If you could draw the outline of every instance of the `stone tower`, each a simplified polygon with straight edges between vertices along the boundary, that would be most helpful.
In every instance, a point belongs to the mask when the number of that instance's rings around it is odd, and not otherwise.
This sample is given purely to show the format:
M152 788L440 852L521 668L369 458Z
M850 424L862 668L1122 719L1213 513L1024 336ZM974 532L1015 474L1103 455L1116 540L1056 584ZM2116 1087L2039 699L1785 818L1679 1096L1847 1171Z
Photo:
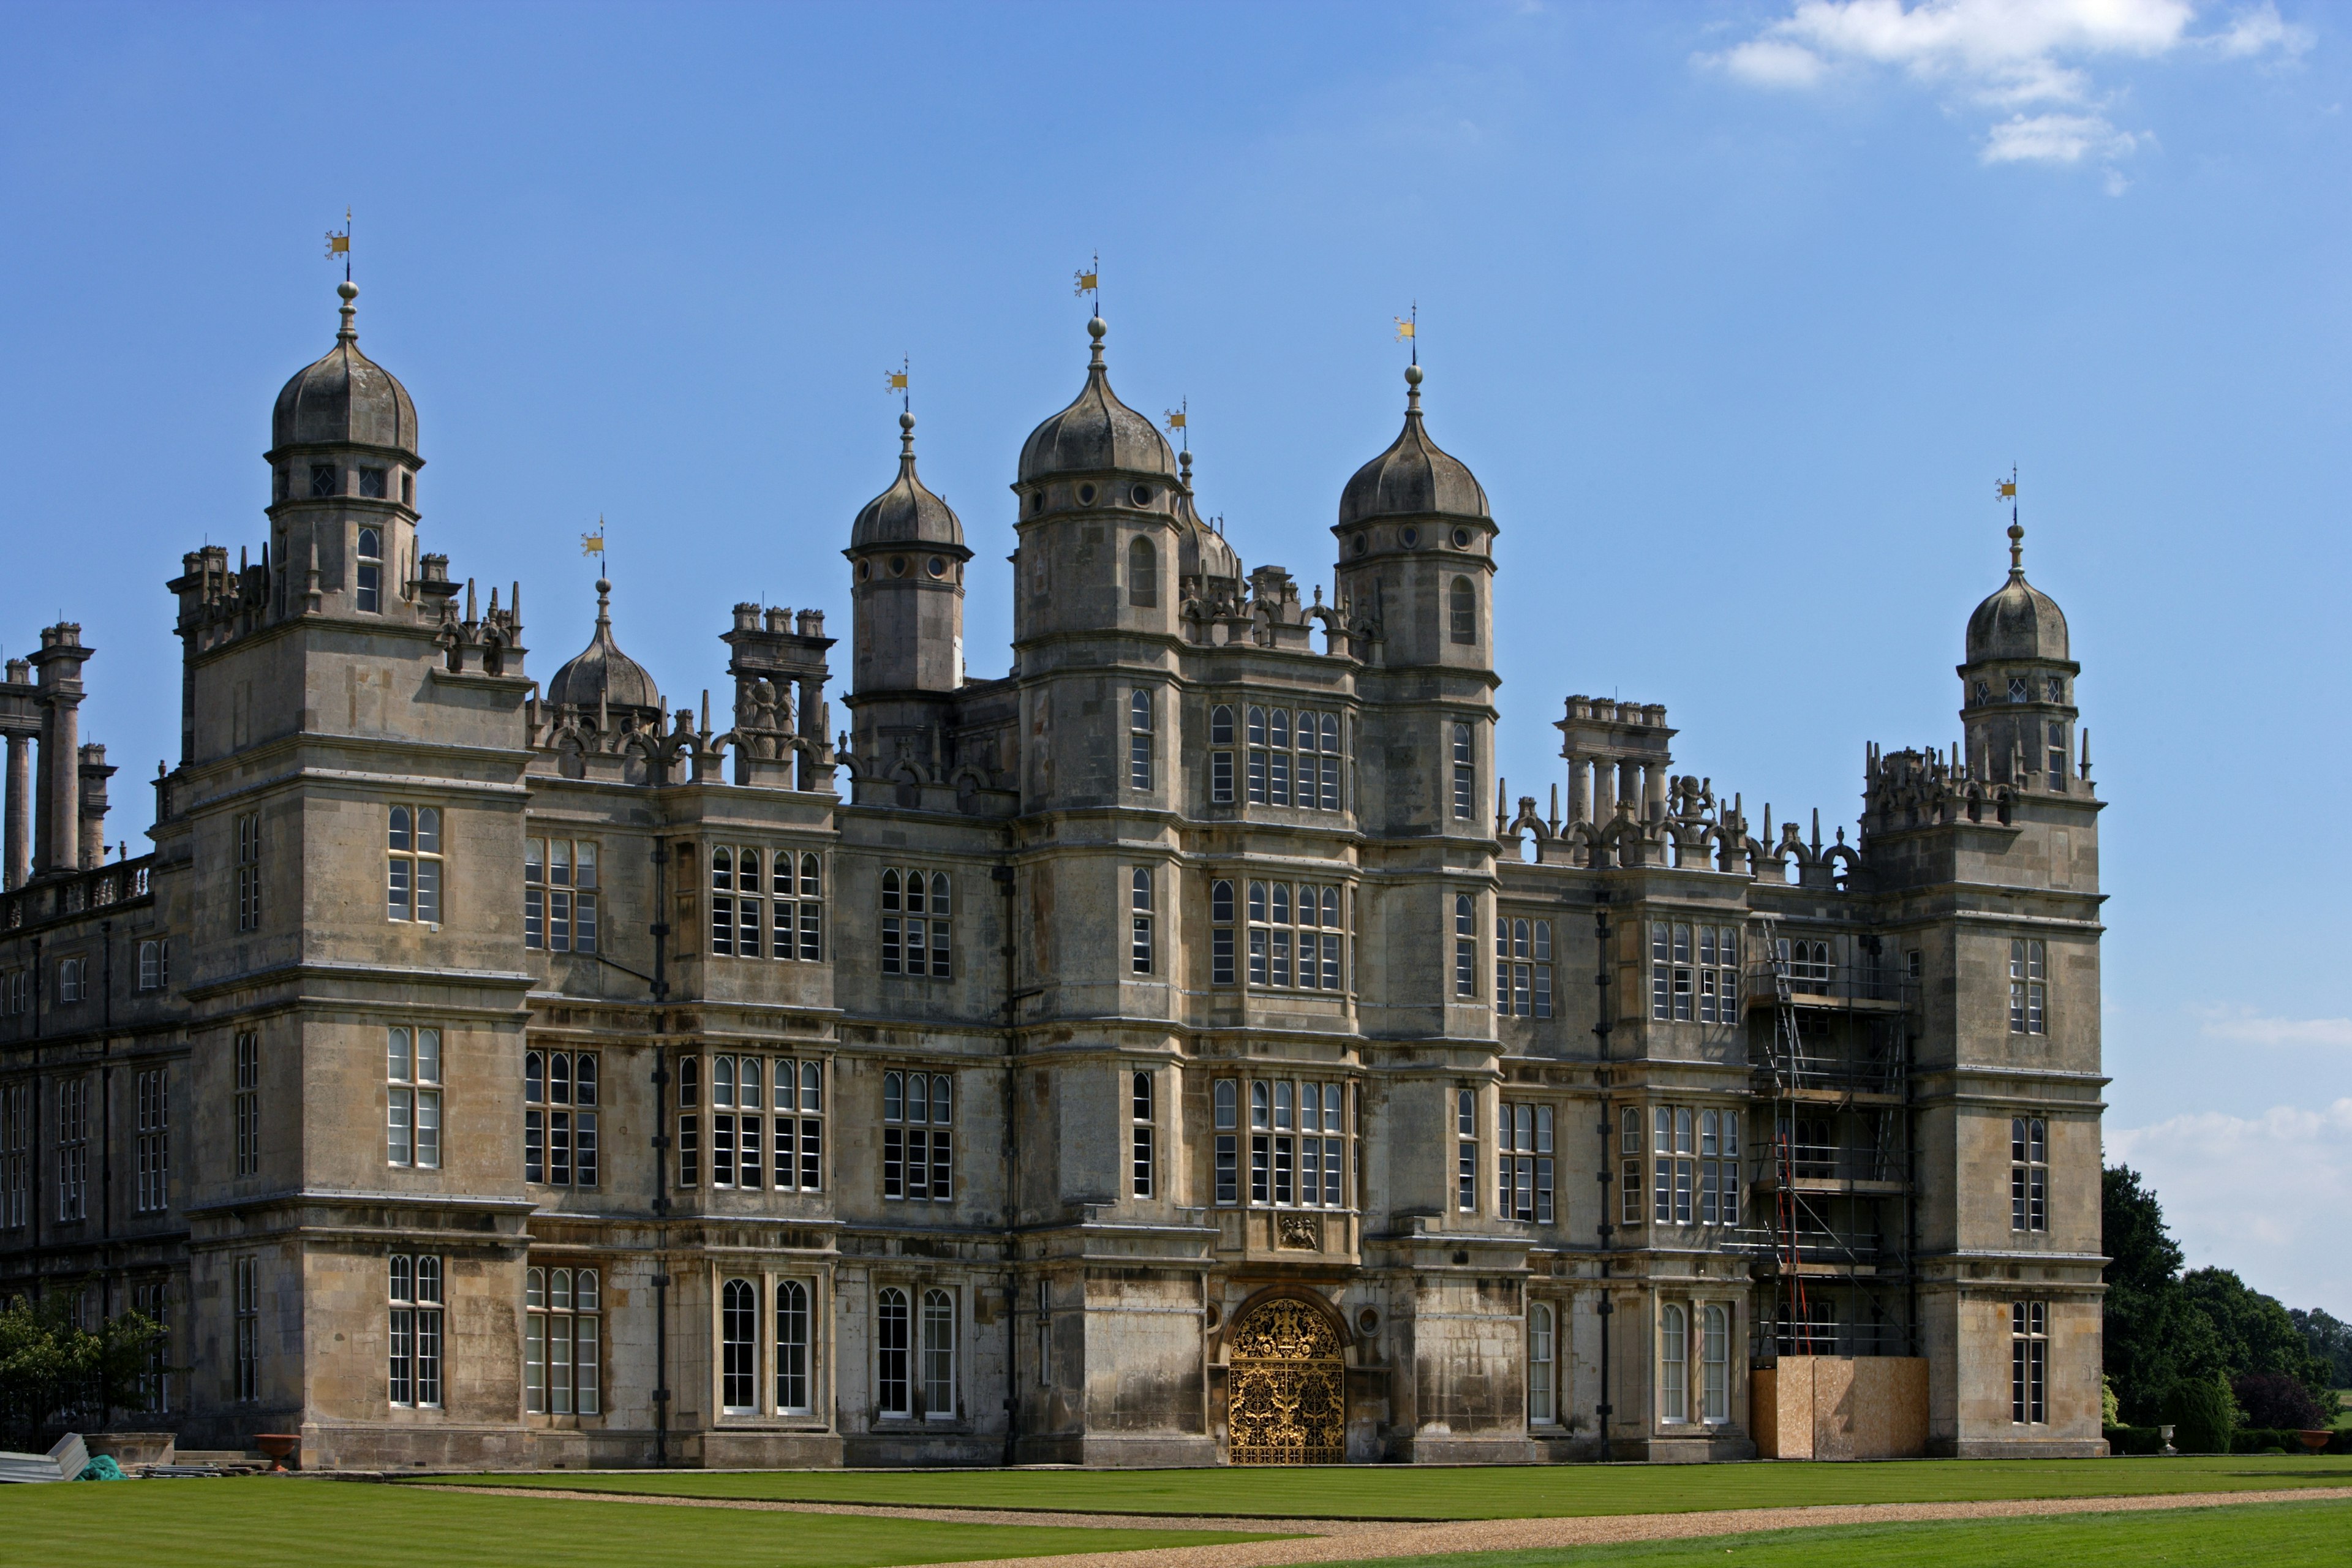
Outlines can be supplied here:
M963 682L964 566L971 555L957 516L918 476L914 447L914 416L902 412L899 467L894 483L858 511L845 554L853 564L853 689L846 700L853 712L855 752L887 774L903 752L934 770L942 760L935 730L946 716L946 702Z
M2023 575L2021 529L2012 522L2009 579L1970 616L1962 665L1965 753L1873 751L1863 822L1863 852L1883 934L1882 963L1905 977L1920 997L1918 1033L1910 1045L1918 1197L1916 1204L1918 1352L1930 1362L1929 1451L1960 1455L2096 1452L2100 1436L2102 1072L2097 801L2086 762L2073 762L2075 675L2063 613Z

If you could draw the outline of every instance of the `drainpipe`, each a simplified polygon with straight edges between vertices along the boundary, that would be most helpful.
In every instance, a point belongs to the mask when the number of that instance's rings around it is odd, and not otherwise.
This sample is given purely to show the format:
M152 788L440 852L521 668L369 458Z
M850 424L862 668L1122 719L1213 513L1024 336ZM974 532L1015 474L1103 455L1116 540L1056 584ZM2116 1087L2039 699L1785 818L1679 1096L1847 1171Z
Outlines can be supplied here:
M1003 1132L1002 1155L1005 1187L1006 1257L1005 1363L1007 1390L1003 1404L1006 1426L1002 1463L1008 1467L1016 1463L1020 1407L1017 1352L1021 1336L1018 1328L1021 1292L1013 1251L1016 1245L1019 1181L1017 1119L1019 1100L1016 1081L1017 1025L1015 915L1015 874L1013 866L993 867L990 875L1003 895L1003 940L1002 945L1004 1005Z
M654 945L651 1026L656 1039L653 1080L656 1102L654 1193L652 1206L656 1218L657 1254L653 1280L656 1310L656 1386L653 1392L657 1467L668 1466L668 1416L671 1394L667 1384L667 1291L672 1282L668 1268L667 1236L671 1203L667 1194L669 1140L667 1087L669 1080L668 1050L661 1037L666 1033L667 1016L663 1006L669 990L666 975L667 940L671 929L663 916L667 910L666 869L669 857L666 839L656 838L653 855L656 920L649 925Z
M1600 1270L1601 1283L1597 1312L1600 1327L1600 1398L1596 1405L1601 1463L1612 1459L1610 1425L1612 1415L1610 1331L1613 1307L1610 1291L1611 1252L1614 1229L1609 1203L1613 1161L1612 1143L1612 1100L1609 1093L1612 1081L1610 1038L1612 1025L1610 994L1610 924L1607 905L1609 895L1605 889L1597 895L1596 936L1599 953L1595 979L1599 1015L1593 1031L1597 1037L1600 1066L1595 1078L1602 1091L1600 1129L1601 1157L1599 1177L1603 1203L1599 1231L1601 1249Z

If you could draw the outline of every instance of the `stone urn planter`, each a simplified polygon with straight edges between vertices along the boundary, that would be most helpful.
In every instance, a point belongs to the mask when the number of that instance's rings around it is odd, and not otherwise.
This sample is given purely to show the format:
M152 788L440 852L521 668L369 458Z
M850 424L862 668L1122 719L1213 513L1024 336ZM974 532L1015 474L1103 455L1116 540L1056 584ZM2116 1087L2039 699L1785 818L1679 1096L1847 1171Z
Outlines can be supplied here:
M2308 1429L2298 1431L2297 1436L2309 1453L2317 1454L2325 1450L2333 1438L2334 1431L2326 1429Z
M255 1447L273 1461L273 1468L278 1470L299 1468L299 1456L301 1441L299 1435L279 1434L264 1434L254 1436Z

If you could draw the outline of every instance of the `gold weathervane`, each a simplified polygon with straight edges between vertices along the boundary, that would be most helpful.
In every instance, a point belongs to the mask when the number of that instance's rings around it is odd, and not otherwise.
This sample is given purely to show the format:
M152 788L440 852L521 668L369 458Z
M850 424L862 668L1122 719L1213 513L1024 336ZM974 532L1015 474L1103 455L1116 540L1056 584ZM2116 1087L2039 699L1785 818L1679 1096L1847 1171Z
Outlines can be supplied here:
M604 560L606 545L606 524L600 513L598 527L593 532L583 532L580 535L583 556L594 556L599 559L600 575L604 563Z
M1096 295L1098 306L1099 299L1099 255L1096 253L1087 267L1076 270L1074 274L1074 294L1081 297L1090 294Z
M351 238L352 218L351 209L347 206L345 228L341 231L328 230L325 236L326 245L325 257L331 260L339 256L344 259L346 270L346 282L351 279Z

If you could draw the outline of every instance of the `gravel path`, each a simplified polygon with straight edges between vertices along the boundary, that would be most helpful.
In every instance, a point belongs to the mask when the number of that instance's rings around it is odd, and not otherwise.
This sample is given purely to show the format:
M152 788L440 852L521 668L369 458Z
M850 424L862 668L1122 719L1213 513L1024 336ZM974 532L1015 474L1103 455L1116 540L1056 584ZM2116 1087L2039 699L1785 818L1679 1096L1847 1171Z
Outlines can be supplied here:
M1647 1540L1685 1539L1813 1527L2167 1510L2295 1501L2352 1501L2352 1488L2312 1488L2137 1496L1821 1506L1419 1523L1364 1521L1086 1514L678 1497L539 1488L437 1486L428 1489L659 1506L868 1516L979 1524L1094 1529L1192 1530L1286 1534L1290 1539L1181 1547L1072 1553L960 1563L955 1568L1276 1568L1279 1565L1607 1544Z
M921 1507L678 1496L536 1487L502 1487L480 1485L441 1485L405 1481L404 1487L447 1492L694 1508L709 1508L891 1518L968 1524L1103 1529L1174 1530L1339 1537L1371 1533L1393 1528L1390 1523L1359 1520L1303 1520L1181 1515L1165 1516L1034 1510ZM1059 1556L1034 1561L1057 1563L1072 1561ZM1128 1559L1136 1552L1096 1554Z

